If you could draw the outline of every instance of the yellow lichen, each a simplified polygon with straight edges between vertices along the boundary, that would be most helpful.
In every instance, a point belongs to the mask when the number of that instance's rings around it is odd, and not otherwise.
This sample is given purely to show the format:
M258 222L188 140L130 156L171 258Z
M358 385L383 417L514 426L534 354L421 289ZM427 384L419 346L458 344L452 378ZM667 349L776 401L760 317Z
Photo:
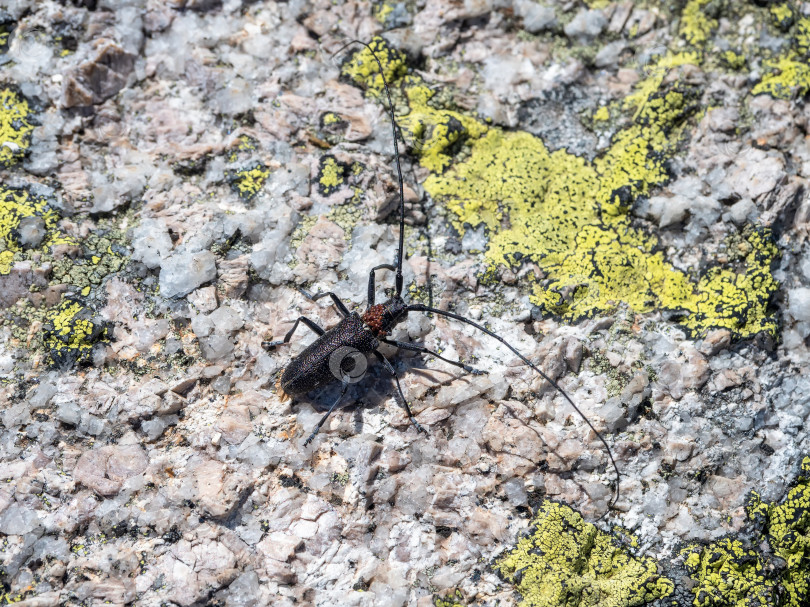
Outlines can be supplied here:
M660 184L669 178L663 160L672 156L678 144L685 120L696 108L694 90L667 89L652 92L640 105L633 125L617 133L611 146L604 155L596 159L594 167L600 178L596 200L608 215L618 215L626 213L631 203L640 195L647 194L652 186Z
M608 150L591 163L564 150L550 152L540 138L525 132L505 132L458 112L434 107L434 92L418 78L407 76L397 82L411 110L398 119L422 166L432 171L423 185L433 198L451 211L458 232L484 225L490 242L484 255L492 268L500 264L516 266L528 259L538 264L546 275L545 282L532 285L532 302L569 322L610 311L623 302L639 313L663 308L684 313L682 324L698 333L713 327L730 328L737 337L749 337L763 330L775 334L776 322L767 314L767 303L776 286L768 269L776 253L765 232L750 232L749 252L738 268L714 268L701 277L690 276L666 263L655 236L634 227L628 212L633 201L669 179L665 162L674 156L690 116L696 111L699 91L677 84L663 84L669 69L700 60L697 51L663 54L639 89L625 99L624 109L634 111L633 123L616 133ZM468 149L464 160L453 163L453 152L461 142ZM403 58L389 48L382 55L399 67ZM352 60L343 67L348 74L358 72ZM383 63L385 72L398 72ZM376 82L366 73L363 82Z
M592 524L585 522L581 515L565 505L544 501L533 521L531 534L519 540L516 547L496 563L495 569L521 593L524 607L635 607L670 595L675 587L672 581L658 574L655 560L648 557L635 557L612 535L600 531Z
M5 53L8 49L10 37L16 23L8 17L4 19L4 15L0 13L0 53Z
M432 100L435 93L419 78L407 74L406 55L389 46L382 38L375 38L369 44L377 55L389 84L403 75L402 83L410 112L398 117L398 124L408 145L419 154L421 164L435 172L442 172L451 162L450 148L461 140L470 137L478 137L486 133L487 127L475 118L459 112L433 107ZM363 48L343 66L343 73L365 87L375 96L382 93L382 81L379 76L379 67L367 49Z
M63 364L77 362L90 362L93 345L106 333L105 329L88 318L90 312L76 301L64 300L61 304L46 314L47 322L44 333L43 342L53 362L57 364Z
M763 62L764 74L761 81L753 88L752 94L768 94L777 98L788 99L795 95L803 96L810 92L810 17L803 17L795 22L792 29L791 45L778 55L774 57L765 58Z
M680 36L689 44L695 46L701 46L706 43L712 30L716 28L718 24L717 20L707 15L704 9L716 0L690 0L683 9L679 31Z
M632 92L623 99L620 105L626 110L634 112L634 119L638 118L651 96L660 90L666 76L674 69L686 65L699 65L701 61L701 54L696 51L679 52L675 53L667 51L664 55L660 56L656 61L645 66L646 77L637 84L634 92Z
M777 57L777 58L764 61L763 66L768 72L753 89L752 94L759 94L766 93L777 98L790 99L794 94L804 95L810 92L810 64L805 60L792 53Z
M75 296L90 296L94 286L100 285L107 276L121 269L127 260L115 244L123 241L123 232L113 227L104 226L105 220L100 220L101 226L79 242L63 233L59 228L60 215L48 203L48 199L31 193L30 188L13 188L0 186L0 275L10 273L16 261L25 261L39 274L47 276L50 285L70 285ZM32 350L46 350L48 359L57 364L90 361L92 344L108 338L105 330L91 320L91 313L79 301L66 299L51 309L30 307L31 300L23 297L11 312L0 320L12 328L12 335L21 343L27 343ZM23 246L20 233L22 219L37 218L34 227L28 226L29 231L41 231L41 241ZM64 254L54 255L53 247L57 245L70 245L73 256ZM28 328L41 321L46 328L34 336L26 335ZM41 287L40 283L32 283L28 290L35 294Z
M768 574L762 552L756 548L764 542L754 542L750 548L743 545L741 540L728 537L704 546L692 544L681 551L685 558L684 565L695 583L692 589L695 607L742 607L779 605L783 607L803 607L810 604L810 457L804 457L797 480L781 503L764 503L756 492L752 492L746 510L749 519L759 527L777 559L771 566L777 565L777 572Z
M14 90L7 88L0 88L0 166L8 167L19 161L24 155L30 144L31 134L34 128L31 122L31 110L26 99Z
M394 6L387 2L383 2L375 7L373 12L375 17L380 23L384 23L390 14L394 13Z
M257 149L257 141L253 138L245 134L239 136L238 140L237 149L241 152L246 152L253 151Z
M407 71L406 56L394 49L383 39L375 36L368 44L373 54L365 46L352 56L342 67L342 72L351 79L367 88L373 95L379 97L384 93L383 81L375 55L382 65L385 80L390 83L405 75Z
M433 598L433 603L434 607L464 607L465 603L463 595L459 589L455 589L454 591L443 597L436 595Z
M794 13L789 1L778 4L772 4L769 8L771 19L774 24L781 29L785 29L789 28L793 21Z
M723 538L706 546L691 545L680 552L687 557L683 563L695 583L691 590L695 597L693 603L694 607L767 607L774 604L774 585L766 580L761 558L754 550L745 548L740 540L729 538Z
M47 201L44 197L33 195L25 188L13 188L0 185L0 239L4 244L5 251L0 254L0 275L9 274L14 254L23 252L23 247L19 240L18 230L22 219L26 217L40 217L45 233L43 240L37 250L47 252L50 247L60 244L77 244L74 239L65 235L58 227L59 216L57 212L49 206Z
M5 275L10 273L13 264L14 258L14 253L8 249L4 251L0 252L0 275Z
M733 50L727 50L722 53L721 56L722 61L730 68L734 70L740 70L746 66L746 56Z
M810 51L810 17L804 17L797 22L793 36L794 48L800 57L807 59L807 56Z
M328 155L324 155L319 162L319 171L316 179L319 190L323 196L329 196L345 184L347 168L345 165L337 161L334 156Z
M785 565L781 575L780 583L784 590L784 596L780 604L786 607L804 607L810 603L810 457L804 457L801 464L801 471L795 484L781 503L764 503L757 493L753 493L746 509L749 517L761 525L771 548L778 557L784 561Z
M250 167L234 171L229 175L229 179L232 189L238 194L240 198L247 199L253 198L265 183L270 173L270 169L260 163L256 163Z
M450 148L460 141L481 136L488 130L487 126L476 119L458 112L434 108L429 104L434 94L426 85L415 79L409 79L406 94L411 111L406 115L399 118L400 126L404 132L406 140L420 157L420 163L434 173L441 173L451 162Z
M343 122L343 119L337 114L333 112L325 112L321 117L321 121L322 125L326 126L336 124Z
M766 312L768 298L776 287L768 268L776 252L764 234L750 236L757 242L746 259L747 272L714 268L694 284L687 275L674 269L657 249L657 238L633 227L627 213L631 201L668 177L662 161L674 152L678 127L692 106L687 92L672 91L649 100L635 125L617 134L609 151L592 164L565 151L549 152L540 139L524 132L507 133L495 128L473 143L469 157L441 175L430 175L424 188L456 215L456 227L485 225L489 230L489 245L485 255L491 264L517 265L528 256L547 273L547 283L534 285L532 301L547 311L572 321L610 310L623 301L639 313L660 307L691 312L681 322L698 333L710 327L725 327L744 337L763 331L775 332L775 322ZM559 292L574 288L572 301L562 299Z

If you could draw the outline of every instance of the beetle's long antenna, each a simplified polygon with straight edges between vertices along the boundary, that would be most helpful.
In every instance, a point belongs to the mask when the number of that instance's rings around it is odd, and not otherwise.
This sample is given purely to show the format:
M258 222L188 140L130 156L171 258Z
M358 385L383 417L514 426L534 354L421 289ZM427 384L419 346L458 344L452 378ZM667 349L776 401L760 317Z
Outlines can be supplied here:
M460 321L472 326L497 340L503 344L526 364L538 373L554 388L561 394L582 418L603 444L616 473L616 488L613 500L608 507L613 509L619 497L620 473L610 448L603 436L597 431L593 425L565 391L559 385L528 359L501 337L477 323L460 315L420 304L412 304L407 306L407 311L417 311L433 313Z
M381 61L369 44L358 40L352 40L333 53L333 56L338 54L353 44L362 44L371 54L377 63L388 101L388 107L392 129L399 189L399 232L398 253L396 263L395 289L397 297L401 296L403 288L403 278L402 267L404 255L404 218L405 214L404 205L404 182L401 167L398 146L398 136L396 119L392 99Z

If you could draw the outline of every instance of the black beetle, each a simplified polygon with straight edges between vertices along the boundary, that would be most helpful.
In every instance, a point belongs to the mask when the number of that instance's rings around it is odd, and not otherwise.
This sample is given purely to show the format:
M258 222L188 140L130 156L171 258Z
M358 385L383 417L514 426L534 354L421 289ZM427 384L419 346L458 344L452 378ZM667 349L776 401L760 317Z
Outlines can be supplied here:
M419 344L395 341L387 338L396 325L406 320L408 312L425 312L440 315L468 324L500 342L554 387L583 419L603 444L616 473L615 495L610 507L614 505L619 495L620 472L606 441L563 389L540 369L501 337L477 323L460 315L420 304L407 304L402 297L403 284L402 263L404 256L404 183L399 157L397 125L390 93L381 62L369 44L355 40L342 47L336 54L353 44L361 44L369 50L378 65L388 101L392 128L399 189L399 229L398 252L395 264L383 264L371 269L368 286L368 307L362 315L350 311L334 292L324 292L313 295L302 291L305 296L314 301L329 296L343 319L334 327L327 331L305 316L300 316L282 340L262 343L268 349L289 342L299 323L303 323L318 335L317 339L287 365L276 384L283 398L305 394L339 379L342 384L340 395L327 411L306 440L305 445L312 441L322 426L341 401L350 384L363 377L367 363L365 354L373 354L385 367L395 380L401 400L411 422L418 431L425 432L415 419L404 395L396 372L389 360L377 350L382 343L430 355L474 374L486 373L461 362L448 359ZM395 272L395 294L383 304L375 304L375 272L384 269Z

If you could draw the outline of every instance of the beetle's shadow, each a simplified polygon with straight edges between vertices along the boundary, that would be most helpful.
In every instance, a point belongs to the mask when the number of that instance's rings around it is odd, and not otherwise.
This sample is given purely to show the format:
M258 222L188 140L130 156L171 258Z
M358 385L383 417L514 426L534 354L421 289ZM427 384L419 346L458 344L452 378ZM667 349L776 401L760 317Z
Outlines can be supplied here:
M398 408L405 412L398 390L396 382L389 372L373 356L369 358L368 370L361 380L350 385L340 404L330 417L351 415L353 420L352 434L362 433L364 424L363 414L364 410L372 410L379 407L390 398L394 399ZM337 380L322 389L296 397L294 405L301 407L310 407L317 413L322 415L327 412L341 393L341 384ZM435 368L427 364L430 357L421 355L402 357L397 354L388 358L396 370L401 383L410 373L420 373L424 375ZM418 406L414 407L414 402L409 398L408 402L412 409L421 410ZM448 382L435 382L437 388ZM402 419L397 419L397 426L402 425ZM407 390L403 387L404 396L407 400ZM305 435L313 429L305 428ZM386 419L387 424L391 425L392 419ZM448 381L452 381L454 377L448 377ZM410 424L405 417L405 424Z
M396 396L397 388L393 377L374 359L370 357L368 371L359 381L350 384L339 405L331 415L330 419L334 417L352 415L352 434L362 434L364 425L363 414L364 410L371 410L382 405L391 395L399 402ZM324 415L340 396L342 388L338 379L319 390L295 397L295 405L301 407L311 407L317 414ZM305 428L305 433L311 432L313 428ZM327 421L325 428L329 425Z

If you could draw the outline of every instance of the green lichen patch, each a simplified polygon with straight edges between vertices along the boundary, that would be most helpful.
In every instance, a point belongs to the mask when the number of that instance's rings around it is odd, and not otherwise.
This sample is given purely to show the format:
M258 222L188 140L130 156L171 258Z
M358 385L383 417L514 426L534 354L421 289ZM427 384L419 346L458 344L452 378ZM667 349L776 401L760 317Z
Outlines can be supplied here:
M523 597L522 607L630 607L642 605L673 594L674 584L668 579L658 574L656 563L653 558L633 556L617 537L599 530L592 524L585 522L581 515L567 506L544 500L532 524L531 533L518 541L518 545L494 565L502 577L514 585Z
M0 186L0 277L11 274L17 262L26 262L18 277L10 279L13 286L19 280L33 280L27 291L17 286L6 294L9 305L0 318L0 324L10 328L14 347L24 347L33 353L43 354L46 362L59 365L90 362L92 345L110 339L104 326L93 320L93 314L84 302L103 300L103 291L95 289L111 274L121 271L127 262L124 231L111 224L111 220L101 220L87 236L80 241L64 233L59 226L61 218L46 196L35 194L33 186L14 188ZM53 301L54 295L66 291L71 297L49 307L48 301ZM49 291L43 295L37 291Z
M250 200L257 194L264 184L272 171L261 162L256 162L244 168L229 171L226 176L231 186L232 190L238 194L238 196L244 200Z
M298 225L293 232L290 239L290 245L291 249L295 250L300 246L312 227L318 222L318 215L304 215Z
M0 166L10 167L22 159L30 145L31 135L34 128L33 119L33 112L27 100L13 88L0 88Z
M65 299L58 306L46 314L46 321L43 334L43 343L53 363L60 366L78 363L86 363L92 361L92 347L100 341L108 339L107 330L104 324L93 320L91 311L75 300Z
M331 211L327 215L327 219L334 222L344 230L344 239L351 242L352 232L363 216L363 212L361 202L363 195L362 189L356 185L352 185L353 196L340 203L333 206ZM354 164L359 167L359 162Z
M606 377L606 381L605 386L609 397L614 397L619 395L629 382L631 378L627 373L622 373L610 364L610 362L603 352L596 351L591 354L590 368L596 374Z
M0 276L9 274L15 262L26 260L50 264L50 284L67 284L75 287L87 296L90 285L99 285L104 277L121 269L126 261L120 246L124 241L123 235L111 228L98 229L80 242L75 238L64 233L59 227L60 215L49 203L48 198L31 193L30 188L13 188L0 186ZM82 252L72 257L65 255L54 256L53 251L59 244L78 248ZM28 230L27 238L36 240L27 240L23 233Z
M781 503L767 503L761 500L760 495L753 491L746 509L750 519L758 523L775 555L784 561L784 568L779 581L783 590L783 595L779 605L787 607L805 607L810 604L810 456L803 458L799 475L795 483Z
M752 549L746 548L740 540L731 538L723 538L706 546L694 545L684 548L680 553L685 556L684 566L695 583L691 590L694 596L693 606L698 607L767 607L774 604L774 585L766 579L762 558Z
M128 262L120 247L120 239L114 234L102 229L98 229L81 242L81 254L75 258L63 257L52 262L51 284L67 284L73 286L83 296L88 296L92 288L101 284L106 277L121 270Z

